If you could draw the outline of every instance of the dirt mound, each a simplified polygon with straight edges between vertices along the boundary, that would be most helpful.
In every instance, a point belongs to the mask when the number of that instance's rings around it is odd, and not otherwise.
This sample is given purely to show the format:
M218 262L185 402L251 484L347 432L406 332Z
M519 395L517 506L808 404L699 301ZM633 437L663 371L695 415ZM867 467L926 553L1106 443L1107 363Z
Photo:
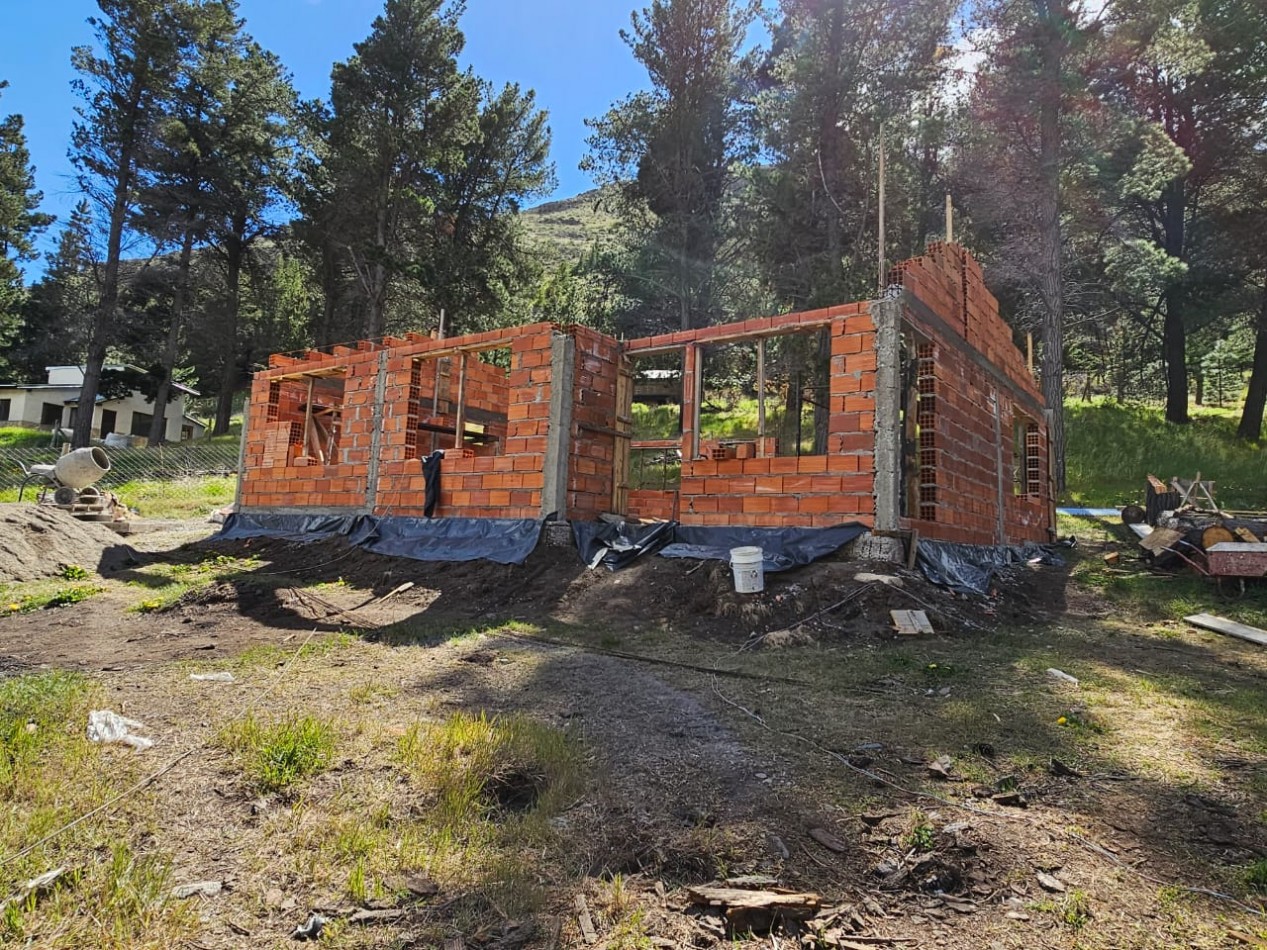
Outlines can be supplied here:
M59 509L31 504L0 504L0 582L7 583L28 581L57 576L65 565L74 565L103 574L114 571L138 560L136 552L121 541L121 537L104 524L79 521Z

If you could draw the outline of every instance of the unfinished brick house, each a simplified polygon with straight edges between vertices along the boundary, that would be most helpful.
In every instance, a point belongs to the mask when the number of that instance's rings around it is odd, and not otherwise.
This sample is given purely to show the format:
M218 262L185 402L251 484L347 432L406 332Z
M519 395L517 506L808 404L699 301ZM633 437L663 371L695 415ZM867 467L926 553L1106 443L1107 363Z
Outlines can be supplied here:
M886 298L622 342L587 328L537 324L446 339L414 335L293 357L275 356L254 381L247 422L240 504L242 511L422 516L426 505L425 457L443 449L434 514L440 517L591 520L606 512L693 525L820 527L858 520L882 536L916 529L923 538L984 544L1050 540L1054 521L1045 412L1041 396L973 256L955 244L933 244L925 255L897 266ZM780 440L764 433L721 441L704 438L700 425L704 364L709 347L752 345L760 362L768 342L791 334L812 334L830 344L825 441L813 455L800 440ZM676 353L681 356L681 433L673 439L639 442L633 438L631 410L638 361ZM672 459L680 477L661 488L632 484L631 456L649 450Z

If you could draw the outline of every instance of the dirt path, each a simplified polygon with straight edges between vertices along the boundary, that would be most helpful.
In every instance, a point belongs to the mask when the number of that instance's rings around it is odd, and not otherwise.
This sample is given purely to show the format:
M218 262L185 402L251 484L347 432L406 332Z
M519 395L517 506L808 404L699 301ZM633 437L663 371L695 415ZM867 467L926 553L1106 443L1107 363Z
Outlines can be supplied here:
M963 603L908 577L908 594L856 586L857 565L830 562L771 580L765 596L738 601L720 570L653 558L618 576L582 571L571 551L540 551L526 566L418 565L339 548L272 543L157 551L166 565L233 562L158 613L135 613L143 569L111 578L104 594L70 607L0 618L0 671L51 665L94 671L106 704L145 723L155 763L184 748L198 751L135 802L136 846L170 856L173 882L222 880L225 891L200 903L197 947L289 946L288 933L315 909L340 917L388 901L400 837L425 807L401 773L401 743L419 723L437 725L456 715L525 718L569 734L586 752L585 788L522 857L541 896L531 923L498 909L504 872L487 868L489 903L470 905L472 890L448 890L422 910L403 906L390 924L332 930L333 946L423 945L439 932L477 948L582 945L574 897L586 895L603 942L621 946L770 946L770 936L729 936L717 917L690 906L683 886L735 875L765 875L792 889L816 889L836 912L821 919L820 945L979 947L1215 947L1256 941L1262 923L1236 906L1166 886L1190 883L1258 903L1245 875L1267 852L1262 815L1267 807L1267 660L1252 648L1171 625L1118 617L1093 590L1071 586L1067 571L1029 570L1008 578L992 603ZM332 724L337 761L292 793L260 796L217 737L246 705L266 720L301 713ZM753 648L754 635L782 628L853 590L859 597L786 649ZM927 602L939 636L895 642L884 617L913 596ZM190 681L189 671L232 671L232 684ZM684 665L656 666L609 655L615 649ZM794 927L774 933L778 946L792 946L806 931ZM735 670L754 678L713 677L685 665ZM1050 678L1049 666L1080 677L1076 688ZM542 630L572 646L524 641ZM945 779L928 769L944 756Z

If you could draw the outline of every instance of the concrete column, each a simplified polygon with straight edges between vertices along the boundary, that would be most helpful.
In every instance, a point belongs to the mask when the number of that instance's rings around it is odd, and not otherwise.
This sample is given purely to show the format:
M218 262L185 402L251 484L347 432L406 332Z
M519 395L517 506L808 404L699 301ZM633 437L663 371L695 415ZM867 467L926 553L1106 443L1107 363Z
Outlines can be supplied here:
M901 509L901 442L902 436L901 413L901 353L900 338L903 307L902 296L870 302L870 310L876 330L875 342L877 361L875 400L875 440L874 455L875 531L891 532L899 530Z
M384 407L387 376L388 350L384 349L379 352L373 407L370 455L369 454L365 502L366 513L372 514L375 507L378 488L380 457L382 449L382 432L384 417Z
M243 407L242 428L241 428L234 502L234 510L238 512L241 508L242 494L242 484L245 471L245 460L251 405L251 388L248 392Z
M572 406L575 372L575 340L570 336L556 332L551 342L551 374L547 442L544 466L544 481L542 493L541 517L556 514L562 519L566 518L567 508L568 474L572 421Z

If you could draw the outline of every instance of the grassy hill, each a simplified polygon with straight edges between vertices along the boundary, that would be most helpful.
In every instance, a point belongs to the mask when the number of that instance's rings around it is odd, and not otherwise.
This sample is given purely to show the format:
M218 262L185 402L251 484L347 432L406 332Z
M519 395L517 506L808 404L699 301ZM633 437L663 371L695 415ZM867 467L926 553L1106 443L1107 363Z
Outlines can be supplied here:
M600 237L615 226L617 218L596 207L601 194L601 189L592 189L573 197L549 202L523 211L520 217L531 240L550 256L569 261L577 259Z

